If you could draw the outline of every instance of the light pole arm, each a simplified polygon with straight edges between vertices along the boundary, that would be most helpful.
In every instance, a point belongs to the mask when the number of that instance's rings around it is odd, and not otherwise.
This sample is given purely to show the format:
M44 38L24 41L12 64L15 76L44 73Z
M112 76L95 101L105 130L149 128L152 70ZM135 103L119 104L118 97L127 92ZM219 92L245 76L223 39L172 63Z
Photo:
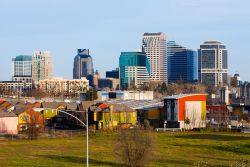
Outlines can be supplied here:
M88 152L88 110L86 110L86 124L78 118L75 116L64 111L60 110L57 111L60 112L70 116L76 119L77 120L86 127L86 167L89 167L89 163Z
M70 116L76 119L77 120L86 127L88 126L85 124L85 123L75 116L64 111L60 110L57 111L60 112Z

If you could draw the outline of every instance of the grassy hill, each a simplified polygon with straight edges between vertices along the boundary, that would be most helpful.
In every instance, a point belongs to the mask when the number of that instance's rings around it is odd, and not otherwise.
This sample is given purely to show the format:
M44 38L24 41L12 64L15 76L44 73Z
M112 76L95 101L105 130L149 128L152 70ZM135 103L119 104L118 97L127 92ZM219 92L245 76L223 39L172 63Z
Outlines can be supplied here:
M201 133L197 132L175 133L157 133L153 133L154 139L154 145L151 158L151 163L147 166L202 166L205 164L209 164L206 166L227 166L234 165L236 161L240 162L244 161L242 159L250 161L250 135L237 133ZM50 166L61 167L76 167L85 166L85 136L75 137L53 139L42 139L30 141L29 140L17 141L0 141L0 166L7 167L5 166L46 167ZM104 132L91 135L89 139L89 158L90 166L123 166L122 162L116 158L113 152L114 150L116 133L112 133Z

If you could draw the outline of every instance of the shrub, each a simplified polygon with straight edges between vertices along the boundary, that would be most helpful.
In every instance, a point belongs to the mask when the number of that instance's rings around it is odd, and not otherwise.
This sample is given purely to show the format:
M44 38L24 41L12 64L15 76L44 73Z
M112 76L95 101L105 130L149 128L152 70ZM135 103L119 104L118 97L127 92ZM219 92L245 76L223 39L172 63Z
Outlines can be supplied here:
M151 130L150 121L146 119L145 118L143 125L145 130Z
M150 157L151 149L153 142L152 136L150 131L138 128L135 128L131 129L122 129L118 134L117 143L115 148L115 152L118 158L122 160L125 164L126 165L130 167L140 167L144 166L148 162Z
M240 160L236 160L230 167L249 167L250 165L250 161L249 160L241 159Z

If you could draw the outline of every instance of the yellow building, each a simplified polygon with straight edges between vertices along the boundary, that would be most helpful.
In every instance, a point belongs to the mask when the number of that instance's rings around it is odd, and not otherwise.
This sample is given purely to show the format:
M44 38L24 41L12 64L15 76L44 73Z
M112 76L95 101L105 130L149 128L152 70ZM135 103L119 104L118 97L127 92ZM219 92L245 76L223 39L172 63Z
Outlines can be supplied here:
M106 108L101 110L102 111L95 110L93 120L96 125L98 128L99 129L103 129L110 128L118 126L123 126L127 127L135 125L137 121L137 111L125 105L121 105L115 104L116 105L111 105Z
M43 128L44 123L42 122L44 121L43 116L40 112L37 112L32 109L27 109L29 110L26 110L18 115L18 131L26 130L28 127L28 125L33 124L38 128L40 129Z

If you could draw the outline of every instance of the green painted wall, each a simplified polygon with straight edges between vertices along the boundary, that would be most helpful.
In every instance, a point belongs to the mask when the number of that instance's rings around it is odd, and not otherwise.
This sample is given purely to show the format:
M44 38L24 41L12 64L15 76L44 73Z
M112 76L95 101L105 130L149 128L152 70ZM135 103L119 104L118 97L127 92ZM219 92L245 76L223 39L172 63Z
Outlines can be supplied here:
M120 124L121 123L128 123L134 125L136 124L137 120L137 113L135 112L115 112L111 114L111 112L95 112L94 121L102 122L103 123L103 127L106 128L113 126L116 126ZM97 116L97 114L101 114L101 116ZM100 129L100 125L98 125L99 127ZM111 116L112 114L112 118Z

